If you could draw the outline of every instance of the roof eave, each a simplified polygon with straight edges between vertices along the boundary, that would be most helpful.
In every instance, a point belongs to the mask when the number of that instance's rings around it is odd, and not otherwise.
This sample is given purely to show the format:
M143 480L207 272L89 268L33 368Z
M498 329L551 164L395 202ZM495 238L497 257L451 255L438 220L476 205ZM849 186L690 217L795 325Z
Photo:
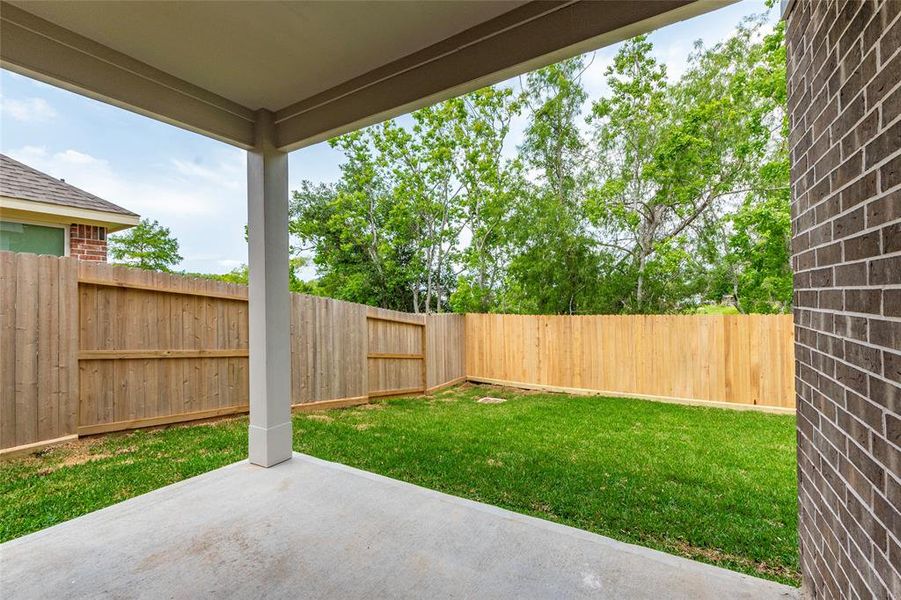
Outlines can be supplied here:
M137 225L140 221L140 216L132 213L127 214L60 205L54 203L42 202L29 199L0 196L0 218L22 219L52 223L59 223L70 224L75 223L93 225L105 227L110 232L119 231Z

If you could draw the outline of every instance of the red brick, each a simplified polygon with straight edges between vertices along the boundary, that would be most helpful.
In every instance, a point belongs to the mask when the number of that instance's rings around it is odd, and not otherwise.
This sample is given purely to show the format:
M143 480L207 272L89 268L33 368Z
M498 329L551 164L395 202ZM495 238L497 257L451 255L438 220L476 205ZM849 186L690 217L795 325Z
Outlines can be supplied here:
M70 227L70 256L83 260L100 261L105 262L107 259L107 251L106 232L105 228L97 226L91 226L80 224L72 224Z

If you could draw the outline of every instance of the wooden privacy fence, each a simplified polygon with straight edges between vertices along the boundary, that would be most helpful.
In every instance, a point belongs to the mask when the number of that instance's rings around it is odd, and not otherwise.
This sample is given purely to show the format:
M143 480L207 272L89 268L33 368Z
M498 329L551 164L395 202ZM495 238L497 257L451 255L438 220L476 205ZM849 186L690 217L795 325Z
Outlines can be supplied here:
M787 409L794 408L792 323L790 316L610 316L416 315L292 293L291 355L292 405L299 410L362 404L371 398L422 392L465 380L566 391ZM62 258L0 252L0 449L20 449L70 437L240 413L248 409L248 293L244 286Z
M0 449L20 448L85 435L241 413L248 409L248 311L246 286L63 258L0 251ZM292 405L300 410L365 403L370 397L429 391L463 379L463 315L408 315L330 299L292 294ZM418 361L398 356L416 353Z
M464 315L415 315L320 297L292 294L292 400L295 405L345 405L364 402L370 398L428 391L464 380L463 337Z
M231 414L248 409L248 312L246 287L209 280L195 279L83 261L60 261L78 270L78 426L75 433L83 435Z
M795 408L792 316L786 315L539 316L467 314L465 324L465 350L467 378L474 381L575 392L672 400L713 402L736 405Z
M78 419L78 331L77 272L74 261L34 255L0 252L0 448L6 448L75 435Z

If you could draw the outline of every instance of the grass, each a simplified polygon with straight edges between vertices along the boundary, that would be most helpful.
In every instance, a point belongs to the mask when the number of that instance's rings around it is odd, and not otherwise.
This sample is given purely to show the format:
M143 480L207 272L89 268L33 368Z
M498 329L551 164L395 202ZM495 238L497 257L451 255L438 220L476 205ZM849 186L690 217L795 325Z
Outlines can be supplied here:
M627 399L579 397L465 385L424 398L404 398L356 408L295 416L295 450L435 489L785 583L799 584L796 495L794 417L674 405ZM0 464L0 540L8 540L246 457L246 418L189 426L181 426L84 440ZM485 394L509 399L503 404L479 404L474 401Z

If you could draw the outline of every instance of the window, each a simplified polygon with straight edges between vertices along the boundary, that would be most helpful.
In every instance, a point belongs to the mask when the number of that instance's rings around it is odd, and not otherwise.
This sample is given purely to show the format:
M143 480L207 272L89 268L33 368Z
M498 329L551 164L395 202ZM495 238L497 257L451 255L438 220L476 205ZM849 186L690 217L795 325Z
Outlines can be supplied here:
M65 256L65 229L61 227L46 226L7 221L0 221L0 250L6 251L23 252L60 256Z

